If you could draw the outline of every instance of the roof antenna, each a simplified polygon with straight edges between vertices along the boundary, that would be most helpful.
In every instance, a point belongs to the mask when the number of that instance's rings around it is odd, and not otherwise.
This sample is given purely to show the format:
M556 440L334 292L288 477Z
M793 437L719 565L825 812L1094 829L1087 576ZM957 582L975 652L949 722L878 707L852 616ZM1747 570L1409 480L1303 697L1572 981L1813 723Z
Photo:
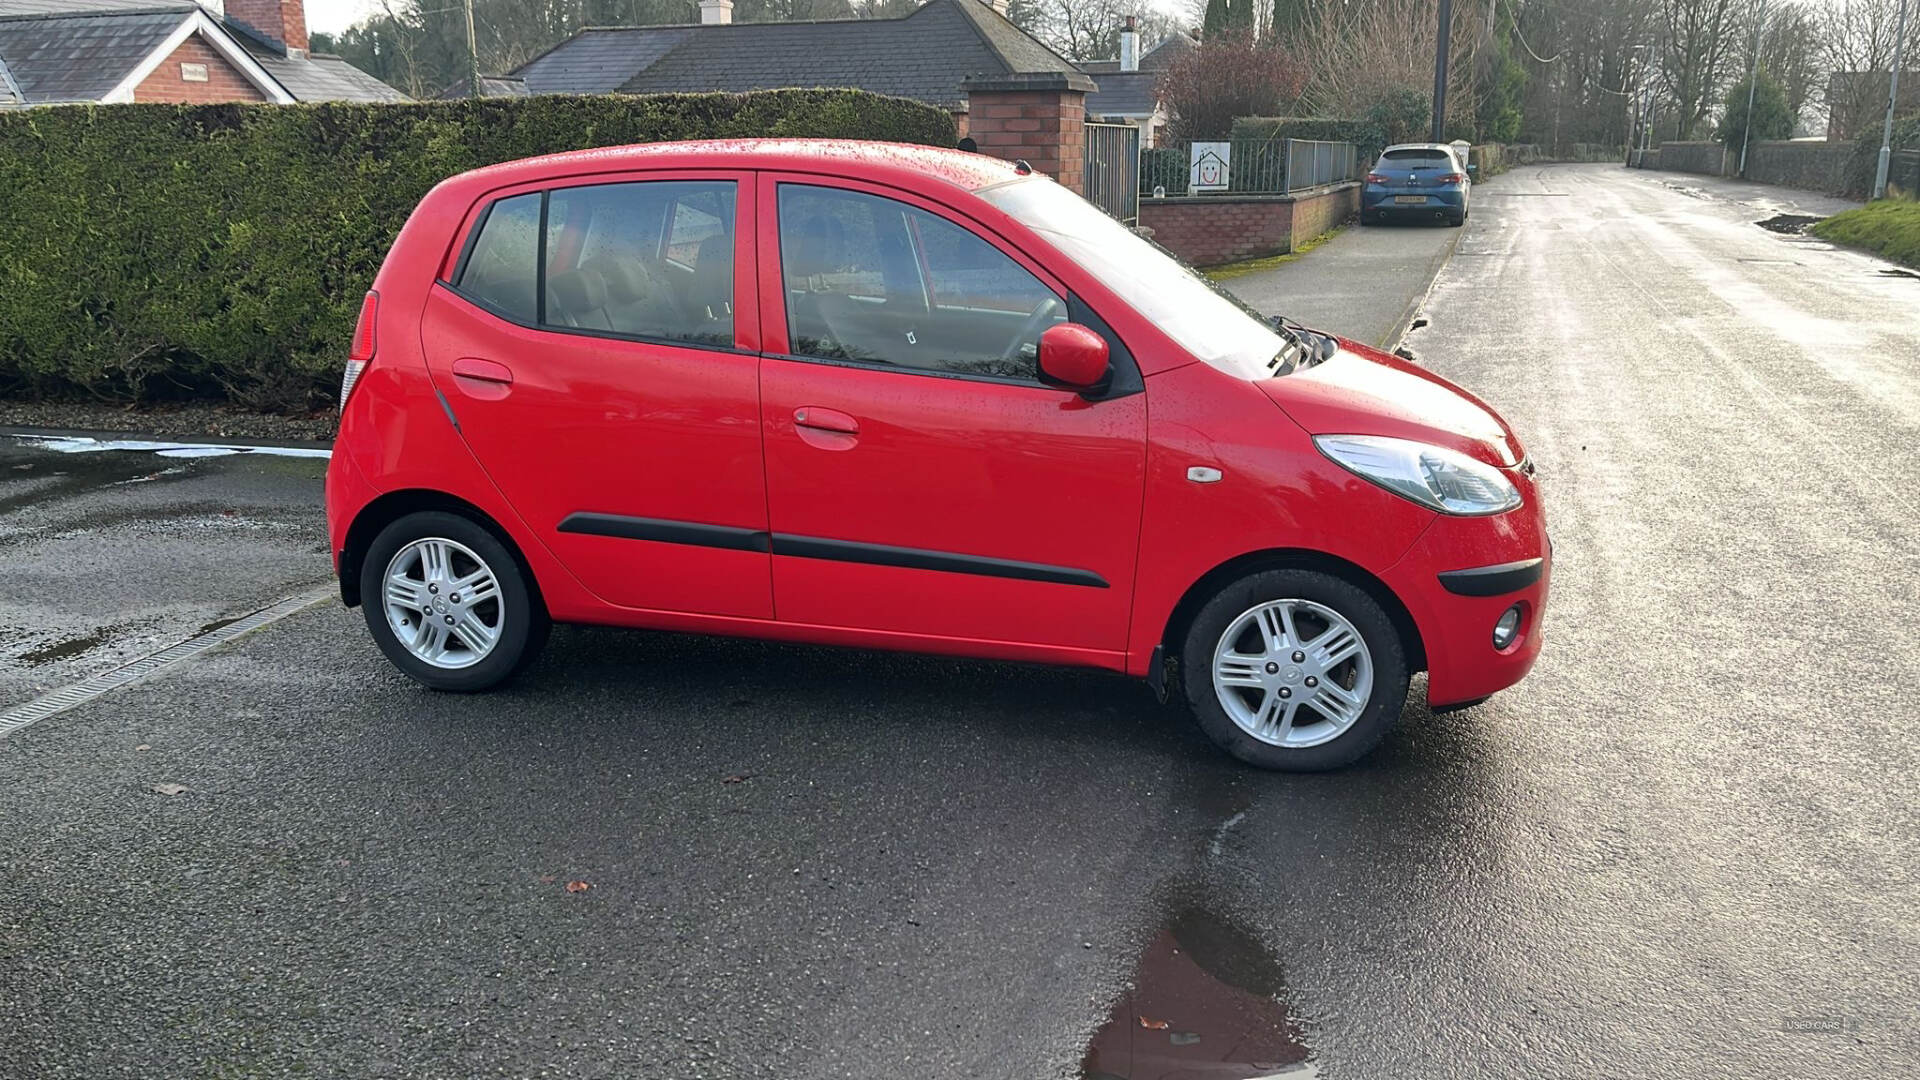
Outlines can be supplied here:
M1032 167L1025 159L1015 159L1014 166L1017 174L1022 175L1030 175L1033 171Z

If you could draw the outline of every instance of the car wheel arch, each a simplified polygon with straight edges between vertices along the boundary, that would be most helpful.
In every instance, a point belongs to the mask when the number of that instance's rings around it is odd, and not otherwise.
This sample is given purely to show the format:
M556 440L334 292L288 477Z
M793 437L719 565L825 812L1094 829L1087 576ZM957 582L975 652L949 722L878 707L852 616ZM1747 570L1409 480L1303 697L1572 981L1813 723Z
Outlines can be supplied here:
M348 530L340 562L340 589L342 602L348 607L356 607L361 602L359 564L373 541L389 524L413 513L435 511L450 513L469 519L492 534L511 555L525 579L534 602L545 607L538 579L520 546L506 529L480 508L454 495L431 489L402 489L381 494L360 510Z
M1426 670L1427 654L1417 625L1401 599L1381 579L1355 563L1318 550L1279 548L1244 553L1218 565L1201 576L1184 593L1171 611L1161 639L1168 655L1175 655L1193 620L1210 599L1233 582L1259 572L1283 569L1315 570L1341 579L1367 592L1385 610L1397 633L1408 658L1410 672Z

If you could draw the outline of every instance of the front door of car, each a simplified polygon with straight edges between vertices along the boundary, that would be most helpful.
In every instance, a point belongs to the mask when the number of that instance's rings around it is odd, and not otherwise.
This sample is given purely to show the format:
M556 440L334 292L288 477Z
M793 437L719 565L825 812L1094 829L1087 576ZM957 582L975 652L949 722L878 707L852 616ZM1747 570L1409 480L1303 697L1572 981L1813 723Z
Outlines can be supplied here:
M1035 360L1040 333L1071 316L1098 322L1042 268L967 219L905 193L855 183L761 174L761 321L767 348L761 383L776 612L782 621L1103 652L1124 650L1144 485L1145 399L1129 357L1119 353L1130 377L1102 401L1040 383Z
M753 275L733 268L753 265L750 173L673 174L505 193L486 208L452 278L431 291L421 330L432 376L470 449L522 519L582 583L604 601L631 608L766 618L772 615L766 498L758 421L757 356L737 336L755 311Z

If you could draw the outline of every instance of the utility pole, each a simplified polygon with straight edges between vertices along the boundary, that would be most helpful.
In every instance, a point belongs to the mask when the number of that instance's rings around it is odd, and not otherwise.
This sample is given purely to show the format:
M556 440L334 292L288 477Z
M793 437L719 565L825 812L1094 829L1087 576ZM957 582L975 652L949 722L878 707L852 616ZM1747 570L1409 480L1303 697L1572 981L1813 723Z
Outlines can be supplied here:
M1907 0L1901 0L1896 32L1896 39L1890 75L1890 88L1887 108L1883 128L1883 140L1878 156L1875 179L1870 198L1877 199L1885 197L1889 173L1891 152L1891 136L1897 97L1906 24Z
M468 68L469 96L476 99L482 96L480 81L480 70L477 55L477 44L473 0L463 0L466 41L468 53Z
M1761 37L1765 22L1766 12L1763 0L1758 10L1749 78L1749 96L1743 128L1743 139L1738 171L1740 177L1745 178L1747 157L1752 125Z
M1451 12L1451 0L1439 0L1432 121L1431 140L1436 143L1444 142L1444 134Z

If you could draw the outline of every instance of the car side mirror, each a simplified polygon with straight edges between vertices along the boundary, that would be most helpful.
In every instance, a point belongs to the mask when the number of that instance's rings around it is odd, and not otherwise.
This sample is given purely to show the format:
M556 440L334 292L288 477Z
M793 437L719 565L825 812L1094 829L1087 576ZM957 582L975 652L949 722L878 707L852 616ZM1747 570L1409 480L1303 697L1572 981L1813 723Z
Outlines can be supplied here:
M1038 350L1039 375L1042 382L1087 394L1096 393L1110 381L1111 371L1108 345L1104 338L1087 327L1073 323L1059 323L1048 328L1041 334Z

